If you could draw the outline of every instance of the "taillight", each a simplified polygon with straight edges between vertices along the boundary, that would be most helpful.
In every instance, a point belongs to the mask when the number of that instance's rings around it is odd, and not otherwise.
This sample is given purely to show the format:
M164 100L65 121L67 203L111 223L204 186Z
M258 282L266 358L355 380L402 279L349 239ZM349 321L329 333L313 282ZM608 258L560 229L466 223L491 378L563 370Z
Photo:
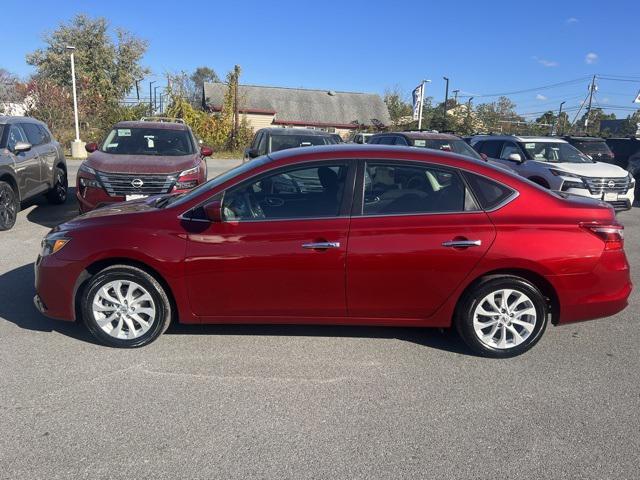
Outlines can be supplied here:
M582 224L581 227L589 231L601 239L605 245L605 250L621 250L624 246L624 227L621 225L609 225L587 224Z

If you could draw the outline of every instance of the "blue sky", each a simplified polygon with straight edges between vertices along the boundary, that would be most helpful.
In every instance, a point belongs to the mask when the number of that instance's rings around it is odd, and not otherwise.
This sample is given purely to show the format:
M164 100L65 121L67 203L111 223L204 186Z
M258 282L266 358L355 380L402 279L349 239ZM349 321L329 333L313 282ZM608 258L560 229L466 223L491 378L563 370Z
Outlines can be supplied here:
M600 80L597 101L604 107L615 105L632 106L631 101L640 88L640 66L637 41L640 1L628 0L604 3L587 0L519 2L515 1L458 2L430 1L354 1L350 2L260 1L215 2L202 0L162 1L85 1L3 0L3 38L10 39L1 52L0 67L26 77L32 70L25 62L25 55L42 45L42 35L78 13L107 17L113 26L123 27L150 42L144 61L159 80L165 72L189 71L200 65L212 66L221 76L237 63L243 67L242 83L383 93L386 87L397 86L407 94L424 77L433 81L426 91L440 101L444 95L443 75L451 78L450 89L475 94L474 104L495 99L478 95L515 91L572 80L572 84L511 95L520 112L529 113L556 107L563 100L575 107L586 94L589 74L638 76L638 82ZM619 109L619 116L630 113Z

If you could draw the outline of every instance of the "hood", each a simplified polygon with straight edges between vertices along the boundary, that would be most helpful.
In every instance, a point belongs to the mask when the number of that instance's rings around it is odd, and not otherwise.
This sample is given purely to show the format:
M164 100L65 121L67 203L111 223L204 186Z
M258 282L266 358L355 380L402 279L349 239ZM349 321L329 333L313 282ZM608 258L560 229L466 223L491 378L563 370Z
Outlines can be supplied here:
M59 230L72 230L79 227L88 226L92 223L94 219L101 219L105 217L113 217L123 215L149 212L158 210L151 205L159 196L154 196L143 199L135 200L127 202L116 203L90 211L54 228L54 231Z
M195 154L183 156L165 156L143 155L119 155L107 153L99 151L94 151L87 159L85 164L95 170L110 173L153 174L163 174L178 173L193 167L199 163L200 159L199 154Z
M616 165L601 162L589 163L556 163L544 162L543 164L545 167L568 172L577 175L586 177L607 178L616 178L625 177L629 174L627 171Z

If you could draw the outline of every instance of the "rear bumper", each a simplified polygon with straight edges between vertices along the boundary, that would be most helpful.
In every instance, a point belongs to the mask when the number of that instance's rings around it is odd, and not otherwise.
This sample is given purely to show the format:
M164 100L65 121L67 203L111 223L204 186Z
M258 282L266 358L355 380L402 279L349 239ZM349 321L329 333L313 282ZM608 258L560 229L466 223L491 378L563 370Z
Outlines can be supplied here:
M558 323L567 323L600 318L617 314L628 305L628 299L633 288L630 276L629 266L624 251L611 251L603 253L601 259L593 271L586 274L562 275L547 277L554 287L559 297L560 311Z

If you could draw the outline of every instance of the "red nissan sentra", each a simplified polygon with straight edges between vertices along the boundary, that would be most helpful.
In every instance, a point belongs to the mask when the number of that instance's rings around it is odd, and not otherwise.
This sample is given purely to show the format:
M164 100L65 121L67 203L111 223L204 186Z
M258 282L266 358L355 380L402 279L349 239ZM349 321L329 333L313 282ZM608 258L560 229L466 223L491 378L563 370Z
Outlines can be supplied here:
M200 148L190 128L180 119L165 119L151 116L149 120L119 122L113 128L100 146L94 143L88 144L86 148L90 155L80 166L77 177L76 195L81 214L106 205L159 194L184 192L206 181L207 173L206 157L213 153L209 146Z
M311 147L283 151L246 163L187 193L164 195L101 208L53 229L45 238L36 265L36 307L51 318L83 321L99 342L118 347L137 347L154 341L173 320L187 324L219 323L340 324L427 327L455 327L469 347L479 354L496 357L516 356L532 347L542 336L548 321L559 324L613 315L625 308L632 286L623 244L623 229L606 203L580 197L566 198L489 164L453 154L420 149L379 145Z

